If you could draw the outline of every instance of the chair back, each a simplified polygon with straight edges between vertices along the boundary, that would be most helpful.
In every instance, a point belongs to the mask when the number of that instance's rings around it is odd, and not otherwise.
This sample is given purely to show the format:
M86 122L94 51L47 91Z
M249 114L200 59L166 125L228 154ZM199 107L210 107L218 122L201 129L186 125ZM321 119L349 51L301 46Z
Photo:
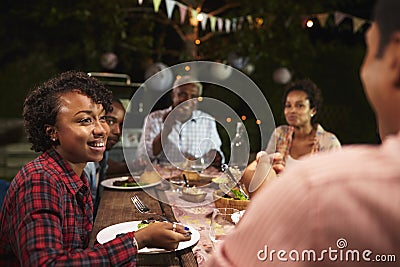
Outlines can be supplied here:
M5 196L10 184L10 182L4 180L0 180L0 208L1 208L4 201Z

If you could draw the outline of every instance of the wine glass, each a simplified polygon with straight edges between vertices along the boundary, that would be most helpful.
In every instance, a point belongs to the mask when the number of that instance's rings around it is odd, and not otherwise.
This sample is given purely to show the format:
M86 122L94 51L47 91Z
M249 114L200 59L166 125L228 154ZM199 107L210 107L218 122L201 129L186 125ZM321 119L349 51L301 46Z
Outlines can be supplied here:
M214 247L230 233L234 229L236 222L234 214L239 214L239 210L232 208L215 208L212 214L209 235Z

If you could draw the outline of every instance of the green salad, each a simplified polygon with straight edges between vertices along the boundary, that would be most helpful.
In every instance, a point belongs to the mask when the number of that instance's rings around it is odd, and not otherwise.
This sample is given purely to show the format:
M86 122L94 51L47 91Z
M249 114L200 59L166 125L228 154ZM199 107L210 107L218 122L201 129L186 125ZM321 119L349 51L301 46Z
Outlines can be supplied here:
M231 191L234 195L234 199L243 200L248 200L248 198L241 193L240 190L236 189L231 189Z

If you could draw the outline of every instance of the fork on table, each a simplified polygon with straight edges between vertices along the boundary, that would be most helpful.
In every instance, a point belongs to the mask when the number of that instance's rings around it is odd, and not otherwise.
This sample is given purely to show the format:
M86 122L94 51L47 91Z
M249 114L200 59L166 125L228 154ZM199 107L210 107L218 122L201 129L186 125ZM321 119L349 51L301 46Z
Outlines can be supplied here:
M231 180L238 186L240 192L248 199L249 199L249 195L246 193L244 187L243 189L243 184L235 178L235 177L230 170L228 165L226 164L222 164L221 167L222 171L226 173Z
M131 197L131 200L134 205L139 212L141 213L155 215L159 216L162 220L169 222L170 222L167 218L159 214L152 211L151 210L147 205L143 203L137 195L135 195Z

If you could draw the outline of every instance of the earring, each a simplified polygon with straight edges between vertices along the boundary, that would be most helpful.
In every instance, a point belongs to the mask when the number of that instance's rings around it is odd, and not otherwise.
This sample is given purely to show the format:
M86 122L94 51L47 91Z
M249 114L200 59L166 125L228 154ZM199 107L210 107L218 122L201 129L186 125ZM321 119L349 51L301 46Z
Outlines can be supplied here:
M311 114L311 117L315 116L313 115L315 114Z
M51 139L54 143L56 140L56 138L51 138Z

